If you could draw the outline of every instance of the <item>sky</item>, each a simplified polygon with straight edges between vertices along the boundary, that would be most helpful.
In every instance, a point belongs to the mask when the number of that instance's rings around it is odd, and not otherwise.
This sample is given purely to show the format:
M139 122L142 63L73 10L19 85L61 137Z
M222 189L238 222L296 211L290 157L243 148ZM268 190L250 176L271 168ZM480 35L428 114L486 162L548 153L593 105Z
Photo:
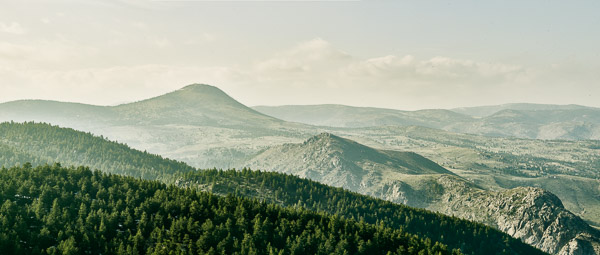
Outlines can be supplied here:
M231 1L61 0L3 0L0 4L0 103L21 99L42 99L105 105L126 103L160 95L194 83L215 85L245 105L341 104L410 110L516 103L578 104L600 108L600 1L389 1L381 0L345 1Z

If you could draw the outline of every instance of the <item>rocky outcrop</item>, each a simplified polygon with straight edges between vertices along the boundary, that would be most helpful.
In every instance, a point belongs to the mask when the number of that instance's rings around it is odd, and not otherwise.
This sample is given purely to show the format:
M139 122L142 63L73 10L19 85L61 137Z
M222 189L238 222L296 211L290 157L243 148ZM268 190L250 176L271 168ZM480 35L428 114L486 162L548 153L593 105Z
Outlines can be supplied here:
M446 214L480 222L490 225L548 253L565 255L570 254L600 254L600 232L592 228L582 219L565 209L560 199L553 194L540 188L523 187L497 192L478 190L467 191L463 188L445 187L449 192L443 195L440 200L430 206L430 208ZM441 183L450 184L448 182L441 179Z

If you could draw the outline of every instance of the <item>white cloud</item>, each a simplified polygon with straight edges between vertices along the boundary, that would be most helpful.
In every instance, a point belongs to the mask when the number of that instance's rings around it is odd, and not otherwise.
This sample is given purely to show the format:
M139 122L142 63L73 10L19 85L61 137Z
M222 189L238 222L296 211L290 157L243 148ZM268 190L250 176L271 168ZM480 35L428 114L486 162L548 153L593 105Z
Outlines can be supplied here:
M48 68L52 69L60 67L77 65L81 62L89 61L89 58L98 55L98 51L96 48L78 43L74 41L63 39L51 41L43 40L32 42L26 44L20 43L16 43L0 42L0 66L2 65L25 68Z
M1 32L18 35L22 35L28 32L27 31L27 30L17 22L12 22L8 23L0 22L0 32Z
M213 34L205 32L194 37L183 41L183 44L188 45L196 45L205 43L209 43L213 42L217 40L217 36Z
M526 101L548 98L556 99L555 103L587 103L575 101L586 88L585 82L593 79L581 72L576 73L579 83L567 88L560 83L570 77L565 68L554 66L550 69L529 67L513 64L488 62L440 57L421 59L411 55L391 55L369 58L358 58L334 47L325 40L317 38L297 45L272 56L249 64L203 65L133 64L120 66L87 68L80 67L52 68L54 62L77 57L81 55L94 59L98 54L82 45L74 43L43 43L38 46L0 43L0 88L4 93L0 93L0 102L20 98L37 98L105 104L138 100L158 95L192 83L206 83L218 86L243 103L250 105L306 104L333 103L406 109L448 107ZM596 89L588 93L600 93L600 89Z
M254 74L259 81L289 81L288 84L298 84L307 79L312 81L313 78L322 79L330 75L339 68L347 65L352 62L352 57L348 54L335 48L328 42L320 38L318 38L301 43L290 49L282 52L273 57L259 61L249 68L250 72Z

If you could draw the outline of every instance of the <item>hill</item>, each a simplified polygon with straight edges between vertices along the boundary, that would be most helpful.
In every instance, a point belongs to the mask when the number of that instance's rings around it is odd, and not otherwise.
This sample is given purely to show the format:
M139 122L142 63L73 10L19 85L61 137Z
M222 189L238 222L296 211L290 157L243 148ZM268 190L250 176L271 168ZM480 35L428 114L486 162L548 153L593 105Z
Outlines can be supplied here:
M387 126L335 131L339 134L374 148L404 151L412 151L424 156L476 185L490 190L509 189L517 187L540 187L559 196L566 208L596 227L600 226L600 184L597 180L600 176L597 170L600 166L599 151L600 141L594 140L573 141L563 140L543 140L508 138L494 138L476 135L452 133L440 130L420 127Z
M491 227L457 218L382 200L352 192L339 188L335 188L306 179L299 178L295 176L273 172L252 171L247 169L240 171L232 170L224 171L212 170L189 173L177 183L180 187L196 187L202 190L224 195L233 193L237 195L255 197L262 200L279 204L301 206L312 210L326 212L370 223L376 223L400 229L447 244L449 248L460 248L463 253L468 254L539 254L539 251Z
M282 121L258 112L238 102L216 87L202 84L193 84L167 94L137 102L111 107L111 110L117 113L118 121L140 125L150 124L154 125L175 124L190 124L221 127L224 126L247 126L268 125L274 123L281 123Z
M521 186L541 187L559 196L566 208L595 226L600 226L600 193L597 170L600 163L597 156L600 146L597 141L590 140L568 141L495 138L454 133L414 126L386 126L355 128L319 128L286 122L269 122L265 124L235 125L235 121L218 126L212 124L192 123L184 119L179 123L163 124L149 120L142 122L119 120L114 111L108 115L110 120L77 118L68 115L69 120L77 121L90 120L92 130L81 129L114 140L118 140L138 149L183 161L196 167L209 168L216 167L220 168L241 167L258 152L286 143L299 143L321 132L334 132L379 150L413 151L428 158L478 186L490 190L510 189ZM406 175L402 183L391 183L383 189L370 194L417 206L426 207L430 200L439 198L439 196L415 196L424 193L420 189L435 189L438 185L431 175ZM27 153L17 150L11 157L28 158ZM398 187L414 187L403 192L390 192ZM512 126L503 126L501 132L513 130Z
M164 158L158 155L131 149L126 145L115 142L109 141L101 137L71 129L39 123L0 123L0 166L9 167L29 162L35 165L52 164L56 162L60 162L66 165L84 165L110 173L127 175L140 178L166 181L172 179L174 174L180 174L196 170L184 163Z
M493 137L512 137L542 139L564 139L571 140L600 139L600 109L575 105L566 105L507 104L507 105L466 108L459 108L451 110L434 109L430 110L406 111L365 107L355 107L339 105L309 105L287 106L258 106L253 108L258 111L285 120L314 125L334 127L372 127L388 125L417 126L440 129L457 133L478 134Z
M438 109L411 111L403 111L390 109L366 107L357 107L341 105L289 105L285 106L256 106L252 108L263 113L283 120L320 126L339 127L365 127L389 125L413 125L440 128L452 123L471 121L471 117L451 111Z
M51 160L48 156L53 151L66 151L58 156L61 161L76 165L89 163L108 173L115 173L139 176L157 176L166 183L175 183L179 186L209 191L223 196L230 194L256 199L285 206L300 206L315 211L320 211L338 215L350 219L363 220L367 223L374 224L380 222L395 229L403 229L409 233L447 244L451 249L458 248L467 254L473 254L485 248L491 253L534 254L538 251L503 233L481 224L442 215L353 193L339 188L335 188L293 176L270 172L231 170L227 171L207 170L195 171L187 165L146 153L130 149L125 145L111 142L91 134L44 124L29 123L23 124L5 123L0 125L3 136L9 144L0 155L11 155L24 154L11 160L7 156L1 159L0 165L10 166L9 162L22 165L26 168L27 157L34 157L39 160L35 164L43 165ZM78 146L92 148L74 153L70 152ZM123 165L132 171L126 172L119 170ZM59 169L60 165L54 165L52 169ZM27 154L20 153L27 148ZM30 137L30 133L37 136Z
M288 123L257 112L238 102L216 87L202 84L193 84L167 94L141 101L115 106L100 106L37 100L26 100L10 102L0 104L0 121L33 121L50 123L64 127L68 127L107 137L127 144L135 148L186 162L196 167L207 168L217 167L222 168L233 167L260 149L276 144L297 141L312 134L313 128L297 123Z
M459 113L473 116L484 117L488 116L503 110L533 111L548 110L569 110L592 109L598 109L596 108L590 107L572 104L570 105L564 105L542 104L520 103L513 103L509 104L494 105L484 106L468 107L454 108L450 110Z
M20 168L1 169L0 174L0 199L4 201L0 209L1 224L0 229L0 249L6 254L39 254L43 253L80 254L96 253L109 254L161 254L174 253L197 254L344 254L452 254L444 245L424 240L396 229L367 224L298 208L285 208L243 198L219 197L192 189L182 189L152 181L148 181L94 172L84 168L70 169L45 166L33 169L26 167Z
M301 144L286 144L270 148L249 160L246 166L252 168L293 174L302 177L311 179L337 187L343 187L355 191L362 190L361 187L368 188L376 188L383 178L392 178L397 175L438 174L453 174L447 170L431 161L417 154L410 152L387 151L377 150L343 138L327 133L322 133L307 140Z
M568 243L586 242L600 250L600 233L591 227L580 218L567 210L556 196L540 189L529 189L517 188L504 191L489 191L453 174L440 166L416 154L396 152L392 154L378 150L329 134L321 134L301 144L288 144L272 148L260 154L247 164L254 168L289 173L312 179L328 185L347 188L356 192L403 204L430 209L444 213L482 222L502 230L549 253L560 254L569 249ZM534 203L531 201L546 201L548 196L553 196L553 203ZM540 217L533 216L542 211L548 216ZM528 224L523 225L525 215L529 215ZM515 215L515 211L528 212L522 213ZM522 197L531 198L522 202ZM552 222L561 226L555 227ZM498 205L497 201L505 201ZM556 235L562 236L557 240Z
M444 127L445 130L456 132L479 134L490 136L519 137L541 139L565 139L572 140L595 139L600 139L600 109L588 108L581 109L566 109L544 110L521 110L505 109L483 118L473 123L457 123Z

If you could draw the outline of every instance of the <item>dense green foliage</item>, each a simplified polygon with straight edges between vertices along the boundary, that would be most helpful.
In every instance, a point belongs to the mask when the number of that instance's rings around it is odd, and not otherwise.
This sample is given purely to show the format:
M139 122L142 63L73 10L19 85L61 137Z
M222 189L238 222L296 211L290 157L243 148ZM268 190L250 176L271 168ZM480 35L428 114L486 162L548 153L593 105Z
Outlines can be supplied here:
M445 246L383 225L371 225L321 213L316 213L297 207L286 208L253 200L231 196L222 197L203 192L166 185L156 181L148 181L91 171L83 167L66 169L57 164L51 167L47 165L31 168L28 163L21 167L0 170L0 250L4 254L226 254L451 254Z
M177 184L181 186L194 187L220 194L227 194L232 193L238 196L255 197L265 201L277 203L284 205L299 205L311 210L325 212L373 224L380 224L428 238L434 241L442 242L452 248L460 248L463 253L468 254L544 254L544 253L502 232L482 224L389 202L321 184L316 182L280 173L245 170L240 171L232 170L225 171L207 170L188 174Z
M184 163L164 158L160 156L134 150L123 144L108 141L102 137L98 137L88 133L80 132L67 128L61 128L47 124L30 122L28 123L0 123L0 166L8 167L29 162L35 165L51 164L55 162L71 165L84 165L94 169L100 169L106 172L120 174L147 179L155 179L168 181L174 173L180 173L195 170Z

